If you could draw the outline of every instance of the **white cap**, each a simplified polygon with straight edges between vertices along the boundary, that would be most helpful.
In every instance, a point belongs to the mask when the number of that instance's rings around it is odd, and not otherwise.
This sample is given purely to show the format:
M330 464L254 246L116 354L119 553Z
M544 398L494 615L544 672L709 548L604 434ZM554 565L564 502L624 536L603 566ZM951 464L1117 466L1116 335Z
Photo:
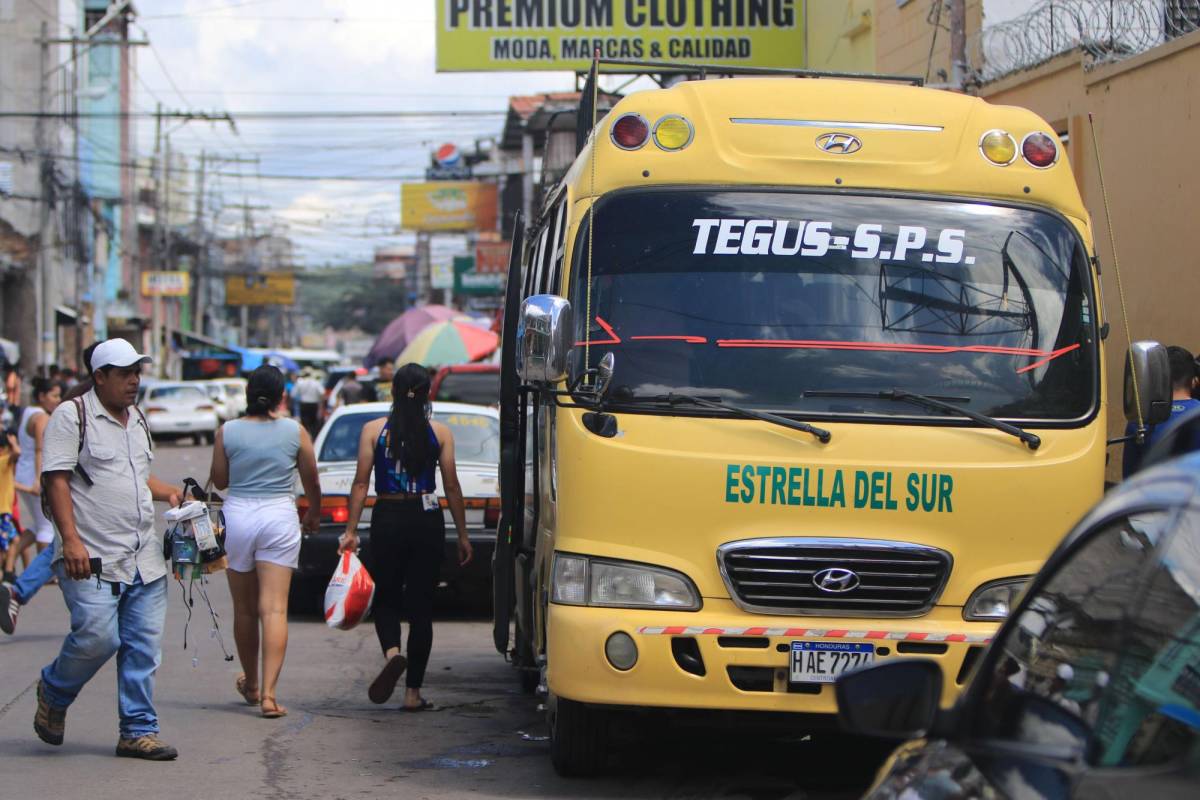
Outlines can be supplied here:
M147 355L138 353L128 341L120 338L113 338L105 341L96 346L91 358L91 367L93 371L107 366L126 367L142 363L149 363L153 360Z
M1062 662L1057 668L1056 673L1058 678L1068 682L1074 679L1074 671L1071 665Z

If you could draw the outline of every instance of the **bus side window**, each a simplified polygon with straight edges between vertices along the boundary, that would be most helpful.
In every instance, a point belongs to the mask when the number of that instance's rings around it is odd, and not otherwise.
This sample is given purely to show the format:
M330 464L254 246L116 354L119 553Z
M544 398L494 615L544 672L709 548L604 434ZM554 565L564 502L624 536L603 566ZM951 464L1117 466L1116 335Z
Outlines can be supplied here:
M561 294L561 286L563 262L565 253L566 235L566 202L564 198L559 204L552 247L550 248L550 270L551 282L548 291L557 295Z
M540 294L544 285L544 274L545 252L547 245L547 229L544 227L539 231L535 250L530 264L530 268L532 273L529 294Z
M528 241L527 249L524 256L523 275L523 289L522 296L527 298L535 293L536 279L537 256L540 243L540 238L534 237Z

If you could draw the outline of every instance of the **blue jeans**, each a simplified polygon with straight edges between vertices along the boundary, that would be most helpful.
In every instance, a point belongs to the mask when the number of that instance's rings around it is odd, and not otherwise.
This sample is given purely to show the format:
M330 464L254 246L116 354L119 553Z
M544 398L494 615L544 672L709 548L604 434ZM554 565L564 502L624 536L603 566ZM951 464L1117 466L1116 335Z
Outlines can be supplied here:
M71 705L83 687L113 655L117 654L118 698L121 737L128 739L159 732L159 725L152 698L155 673L161 662L161 645L167 602L167 580L165 576L145 586L139 575L131 585L121 585L119 597L112 594L112 584L103 581L98 588L95 578L78 581L67 578L60 561L55 570L71 617L71 629L56 660L41 672L45 695L51 706L64 709Z
M56 546L52 544L40 553L22 572L13 585L15 597L21 605L27 604L32 598L51 578L53 574L52 570L53 560L56 550Z

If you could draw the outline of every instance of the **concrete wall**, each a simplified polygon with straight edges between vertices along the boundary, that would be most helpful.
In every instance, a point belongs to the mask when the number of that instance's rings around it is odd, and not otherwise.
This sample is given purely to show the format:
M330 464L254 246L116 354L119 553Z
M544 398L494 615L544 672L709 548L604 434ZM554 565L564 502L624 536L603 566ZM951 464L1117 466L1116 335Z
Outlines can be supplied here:
M806 66L811 69L840 71L869 72L875 70L875 0L808 0L805 4Z
M929 0L909 0L901 6L896 0L875 0L875 36L876 68L879 72L927 77L927 82L934 85L946 83L950 74L950 17L948 9L943 9L940 19L940 27L936 28L927 21L933 6ZM981 28L983 11L981 0L966 0L966 33L968 38Z
M1133 339L1152 339L1200 351L1200 226L1193 192L1200 183L1200 162L1195 149L1200 123L1200 30L1116 64L1085 71L1078 53L1063 56L1036 69L984 86L979 94L991 102L1026 106L1069 135L1069 157L1086 204L1092 216L1103 272L1102 279L1106 317L1113 327L1107 342L1111 435L1117 435L1125 425L1121 415L1122 369L1127 341L1121 319L1113 256L1087 114L1094 116ZM1112 448L1112 461L1119 462L1119 448ZM1110 478L1117 475L1110 463Z

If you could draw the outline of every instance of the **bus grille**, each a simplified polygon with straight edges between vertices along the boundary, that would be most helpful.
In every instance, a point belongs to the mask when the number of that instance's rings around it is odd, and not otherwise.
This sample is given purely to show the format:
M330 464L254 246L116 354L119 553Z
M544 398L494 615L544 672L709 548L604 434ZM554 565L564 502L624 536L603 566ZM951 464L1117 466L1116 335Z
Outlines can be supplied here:
M718 548L718 563L732 598L742 609L761 613L832 616L918 616L933 608L949 576L952 560L949 554L936 548L902 542L850 539L779 538L731 542Z

